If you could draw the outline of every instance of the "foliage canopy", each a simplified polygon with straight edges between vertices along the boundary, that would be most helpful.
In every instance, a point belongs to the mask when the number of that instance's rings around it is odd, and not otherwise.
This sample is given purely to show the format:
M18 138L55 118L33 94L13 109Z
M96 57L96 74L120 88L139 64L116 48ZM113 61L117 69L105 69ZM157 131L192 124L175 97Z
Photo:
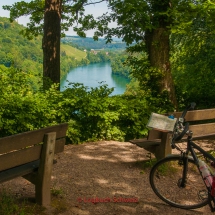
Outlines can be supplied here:
M32 84L28 84L31 78L31 74L12 68L7 68L1 65L0 70L0 89L1 95L0 100L1 104L0 111L0 135L5 136L26 131L64 122L69 122L68 137L72 143L79 143L85 141L100 140L104 139L109 140L127 140L133 138L138 138L146 135L147 131L146 125L151 111L160 112L166 111L170 109L163 108L164 101L160 99L148 101L141 96L116 96L110 97L112 90L105 85L95 88L89 89L81 84L71 83L69 88L63 92L57 91L55 85L45 92L41 91L35 91Z

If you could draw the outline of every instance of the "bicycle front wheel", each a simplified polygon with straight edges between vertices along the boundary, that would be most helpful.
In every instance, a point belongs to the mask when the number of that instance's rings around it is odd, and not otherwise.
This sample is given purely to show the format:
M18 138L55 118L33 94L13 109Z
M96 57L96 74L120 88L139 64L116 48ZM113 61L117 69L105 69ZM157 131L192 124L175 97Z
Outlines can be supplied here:
M190 157L188 160L188 165L186 185L183 187L179 185L181 185L183 169L183 163L181 159L180 155L176 155L167 157L157 162L152 168L150 172L150 183L153 190L157 196L165 202L175 207L186 209L193 209L198 208L204 206L208 203L208 191L205 185L198 169L194 162Z

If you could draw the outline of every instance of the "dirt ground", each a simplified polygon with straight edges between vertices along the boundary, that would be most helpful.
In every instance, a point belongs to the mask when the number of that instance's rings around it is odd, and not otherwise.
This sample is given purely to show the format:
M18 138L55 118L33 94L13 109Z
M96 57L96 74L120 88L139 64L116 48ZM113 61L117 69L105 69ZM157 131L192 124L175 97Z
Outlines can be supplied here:
M170 215L174 214L181 215L212 214L209 209L209 205L197 210L184 210L172 207L161 201L153 192L149 183L149 172L150 168L143 168L144 161L148 160L149 155L147 151L132 144L127 142L105 141L95 142L78 145L66 145L64 152L56 156L57 162L53 167L52 182L52 206L46 209L42 214L77 215L129 215L133 214L140 215L145 214L150 215L161 214ZM17 178L0 185L0 191L5 188L9 189L12 194L22 198L27 198L32 199L34 196L34 186L27 181L21 178Z

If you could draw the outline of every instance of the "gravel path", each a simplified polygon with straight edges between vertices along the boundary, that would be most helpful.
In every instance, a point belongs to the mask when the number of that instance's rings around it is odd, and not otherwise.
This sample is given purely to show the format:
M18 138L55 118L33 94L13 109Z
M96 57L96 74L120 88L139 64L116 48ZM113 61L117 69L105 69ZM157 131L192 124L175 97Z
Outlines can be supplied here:
M181 215L212 214L209 209L209 205L197 210L184 210L172 207L161 201L153 192L150 186L148 177L150 168L143 170L143 164L148 158L148 154L145 150L127 142L105 141L100 142L88 143L80 145L69 145L65 146L65 151L56 157L58 162L54 166L52 177L52 193L58 195L58 197L53 197L52 206L40 214L85 215L129 215L134 214L138 215L145 214L150 215L161 214L170 215L174 214ZM0 190L5 187L9 188L12 193L21 197L34 197L34 186L22 178L18 178L0 185Z

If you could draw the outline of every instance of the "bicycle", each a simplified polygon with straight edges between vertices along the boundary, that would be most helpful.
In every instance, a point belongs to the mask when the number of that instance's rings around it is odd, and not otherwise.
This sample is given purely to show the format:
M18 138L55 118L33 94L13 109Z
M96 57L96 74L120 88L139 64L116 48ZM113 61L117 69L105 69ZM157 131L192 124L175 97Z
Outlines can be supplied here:
M172 136L172 140L171 145L173 149L177 149L181 154L173 154L162 159L157 162L151 169L149 177L151 186L155 194L162 200L172 206L184 209L195 209L209 204L211 211L214 212L215 210L215 176L211 173L212 169L203 162L197 154L196 150L205 158L211 162L211 164L215 166L215 158L209 153L204 150L199 146L195 144L192 140L192 131L189 130L189 123L185 121L185 116L188 110L194 109L196 103L191 103L183 112L181 116L177 121L174 128ZM184 150L175 143L182 139L185 134L187 135L186 147ZM203 172L202 167L206 168L205 170L210 173L206 178L205 176L205 172ZM210 172L206 169L208 168Z

